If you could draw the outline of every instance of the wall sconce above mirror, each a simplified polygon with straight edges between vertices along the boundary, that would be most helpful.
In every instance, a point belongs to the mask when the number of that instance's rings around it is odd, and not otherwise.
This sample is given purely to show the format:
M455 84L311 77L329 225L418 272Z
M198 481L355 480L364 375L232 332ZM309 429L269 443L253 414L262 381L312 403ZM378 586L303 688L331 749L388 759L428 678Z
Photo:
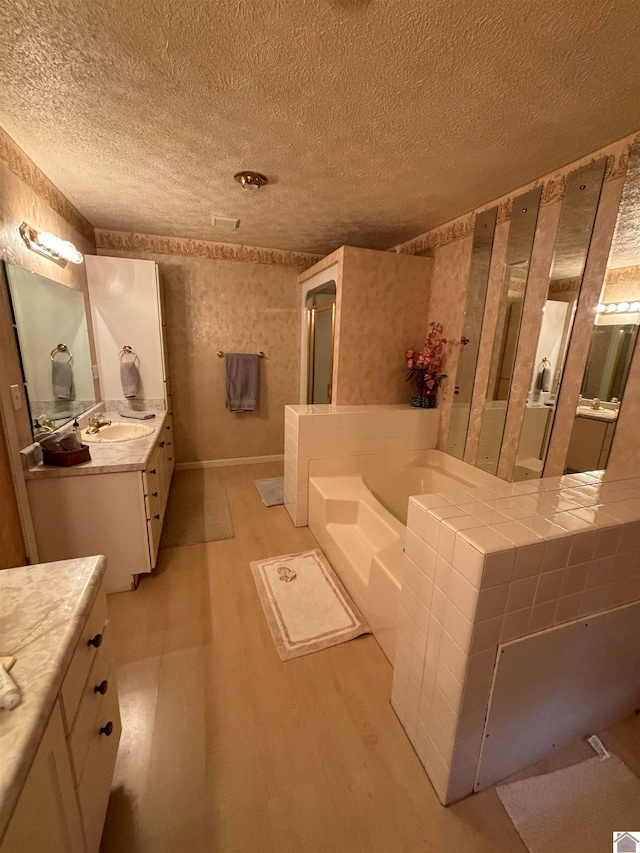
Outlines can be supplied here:
M452 408L446 452L460 459L463 459L470 414L472 397L485 309L488 281L497 215L497 206L477 214L475 224L462 335L462 340L468 342L461 347L455 380L456 389Z
M541 477L555 415L556 404L575 315L576 306L581 292L582 280L606 168L606 159L603 158L574 171L567 177L555 244L547 291L542 313L534 363L523 417L521 423L513 479L521 480Z
M640 142L631 147L624 186L598 307L595 317L590 346L577 405L565 469L569 473L597 470L606 467L638 334L640 319Z
M31 227L24 221L19 228L20 235L30 250L45 257L63 267L69 262L80 265L84 260L83 254L70 242L57 237L49 232L39 232Z

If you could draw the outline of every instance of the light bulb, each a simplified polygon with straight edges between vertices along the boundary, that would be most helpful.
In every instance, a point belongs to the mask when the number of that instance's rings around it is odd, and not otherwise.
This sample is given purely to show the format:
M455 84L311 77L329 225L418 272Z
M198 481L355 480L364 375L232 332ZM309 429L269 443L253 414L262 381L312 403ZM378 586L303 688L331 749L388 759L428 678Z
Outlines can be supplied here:
M626 313L629 309L629 303L627 302L621 302L617 304L617 309L616 309L618 313Z
M632 312L636 312L640 311L640 302L636 301L635 301L631 303L630 308L629 310Z
M605 312L606 308L606 307L603 303L599 303L597 306L596 310L598 314Z
M615 313L616 311L616 305L615 303L611 303L606 306L606 313Z
M83 255L76 248L73 243L64 240L56 236L49 232L40 232L37 238L38 242L43 246L66 260L76 264L83 263Z

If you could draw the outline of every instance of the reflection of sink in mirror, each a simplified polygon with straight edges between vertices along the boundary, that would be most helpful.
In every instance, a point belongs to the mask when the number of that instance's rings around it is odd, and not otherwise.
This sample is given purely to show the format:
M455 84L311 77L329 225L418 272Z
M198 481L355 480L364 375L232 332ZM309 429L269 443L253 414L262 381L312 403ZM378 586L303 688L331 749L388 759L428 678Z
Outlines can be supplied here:
M576 412L576 416L588 417L608 421L616 421L618 412L617 409L604 408L604 407L596 409L589 405L582 404L577 407Z
M143 438L150 435L154 432L154 428L140 424L111 423L111 425L100 427L99 431L95 433L88 433L87 429L82 432L82 441L98 443L102 442L106 443L128 441Z

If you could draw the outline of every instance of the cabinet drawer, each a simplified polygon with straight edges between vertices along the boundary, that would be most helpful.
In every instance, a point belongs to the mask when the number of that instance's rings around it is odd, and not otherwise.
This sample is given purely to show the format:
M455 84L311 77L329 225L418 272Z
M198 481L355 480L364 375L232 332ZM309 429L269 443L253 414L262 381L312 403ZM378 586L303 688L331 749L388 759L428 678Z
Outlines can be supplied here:
M78 797L88 853L98 853L110 792L113 773L121 731L121 725L117 693L116 689L110 689L102 698L101 706L94 722L84 767L78 788ZM112 666L107 677L111 685L115 688L115 672ZM101 733L101 728L105 728L111 722L111 734Z
M106 622L103 632L103 641L95 657L87 680L84 687L69 740L70 748L76 779L80 779L82 775L84 764L99 710L108 691L116 691L115 683L109 680L109 672L111 665L112 654L109 621Z
M83 630L62 685L61 694L68 730L70 730L74 721L82 693L91 667L102 640L103 629L108 616L106 597L105 593L100 590Z

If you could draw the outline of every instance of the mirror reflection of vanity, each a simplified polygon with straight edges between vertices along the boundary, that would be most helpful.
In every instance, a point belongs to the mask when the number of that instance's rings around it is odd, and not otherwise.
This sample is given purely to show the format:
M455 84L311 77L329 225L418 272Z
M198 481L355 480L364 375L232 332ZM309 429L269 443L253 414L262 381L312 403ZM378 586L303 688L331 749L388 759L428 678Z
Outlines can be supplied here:
M5 263L14 321L25 379L25 391L34 438L39 438L58 428L96 404L84 293L13 264Z
M477 215L463 335L472 341L466 366L461 356L455 381L460 390L452 410L447 451L505 479L518 481L560 473L574 473L606 468L610 452L637 341L640 314L640 141L631 146L606 269L601 247L604 239L611 240L612 220L607 235L599 234L595 266L589 256L607 169L606 157L581 166L566 176L559 211L546 219L545 228L555 227L555 242L546 262L536 254L545 250L535 237L541 188L515 198L508 227L501 292L488 299L486 280L474 273L477 230L481 215ZM504 263L489 242L485 249L484 266ZM570 440L567 430L566 407L575 412ZM520 383L515 394L512 383L527 372L527 394ZM573 342L574 320L581 316L579 340ZM594 318L589 347L585 338L590 317ZM565 413L560 424L556 423L556 409L560 403ZM589 269L589 287L583 289L583 278ZM476 309L486 301L480 323ZM478 354L481 331L488 333ZM481 420L474 425L474 412L481 412ZM468 310L468 305L476 305L475 318ZM572 364L566 383L565 364ZM488 318L497 317L494 330ZM537 269L532 282L532 266ZM600 285L599 305L595 306Z

